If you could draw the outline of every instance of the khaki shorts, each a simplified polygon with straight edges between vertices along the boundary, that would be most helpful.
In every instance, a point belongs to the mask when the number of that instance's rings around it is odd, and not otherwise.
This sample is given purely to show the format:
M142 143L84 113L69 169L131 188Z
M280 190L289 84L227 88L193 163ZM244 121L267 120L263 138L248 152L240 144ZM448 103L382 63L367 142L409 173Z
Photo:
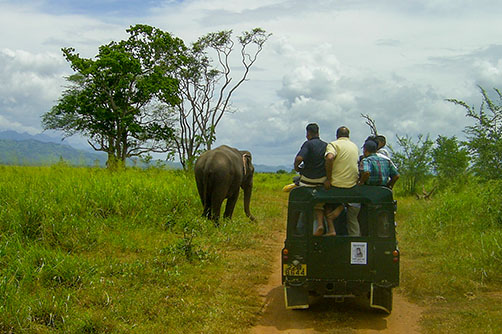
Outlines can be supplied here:
M324 203L316 203L314 207L314 210L324 210Z
M311 179L306 177L302 175L300 178L299 183L300 186L310 187L314 187L323 186L324 182L327 178L325 177L320 178L316 179ZM324 203L318 203L314 205L314 210L324 210Z

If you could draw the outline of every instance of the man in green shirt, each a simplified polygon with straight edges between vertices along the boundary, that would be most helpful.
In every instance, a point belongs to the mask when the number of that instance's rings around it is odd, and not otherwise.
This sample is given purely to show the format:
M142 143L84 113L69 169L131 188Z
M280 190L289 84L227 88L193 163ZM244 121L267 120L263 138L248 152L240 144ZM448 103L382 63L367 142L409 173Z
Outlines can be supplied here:
M367 141L364 145L364 158L362 159L360 167L361 171L361 176L358 184L363 184L379 186L384 186L392 188L399 177L399 174L395 166L389 158L377 154L377 144L372 141Z

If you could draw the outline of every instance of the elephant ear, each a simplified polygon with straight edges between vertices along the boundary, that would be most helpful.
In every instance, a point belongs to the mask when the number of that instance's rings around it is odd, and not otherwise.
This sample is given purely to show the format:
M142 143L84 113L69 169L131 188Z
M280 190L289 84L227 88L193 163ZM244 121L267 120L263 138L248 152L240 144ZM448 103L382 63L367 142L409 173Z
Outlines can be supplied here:
M252 164L252 158L251 153L246 151L242 151L242 158L243 162L244 174L246 177L249 173L253 173L254 172L254 168Z

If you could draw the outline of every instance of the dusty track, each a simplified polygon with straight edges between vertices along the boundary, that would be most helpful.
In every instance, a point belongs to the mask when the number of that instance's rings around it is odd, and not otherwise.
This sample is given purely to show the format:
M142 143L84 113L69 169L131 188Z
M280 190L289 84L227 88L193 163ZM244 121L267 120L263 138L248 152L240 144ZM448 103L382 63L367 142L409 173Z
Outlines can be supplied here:
M419 322L423 308L409 302L395 290L394 294L393 311L391 315L370 309L362 299L348 299L342 303L337 303L333 300L320 298L313 300L309 310L285 310L283 287L281 286L280 253L284 238L283 234L277 234L276 239L276 251L277 257L273 265L273 272L269 279L268 283L260 292L264 299L262 314L256 326L251 329L250 333L254 334L275 333L300 334L323 333L362 333L366 334L375 333L401 334L420 333Z

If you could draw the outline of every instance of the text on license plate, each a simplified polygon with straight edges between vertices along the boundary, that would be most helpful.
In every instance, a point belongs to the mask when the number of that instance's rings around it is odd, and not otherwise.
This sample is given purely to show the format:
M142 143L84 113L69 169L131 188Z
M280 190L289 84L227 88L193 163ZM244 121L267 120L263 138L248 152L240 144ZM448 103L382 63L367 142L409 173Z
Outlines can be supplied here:
M286 276L306 276L307 274L307 265L305 264L291 265L293 264L283 264L283 275Z

